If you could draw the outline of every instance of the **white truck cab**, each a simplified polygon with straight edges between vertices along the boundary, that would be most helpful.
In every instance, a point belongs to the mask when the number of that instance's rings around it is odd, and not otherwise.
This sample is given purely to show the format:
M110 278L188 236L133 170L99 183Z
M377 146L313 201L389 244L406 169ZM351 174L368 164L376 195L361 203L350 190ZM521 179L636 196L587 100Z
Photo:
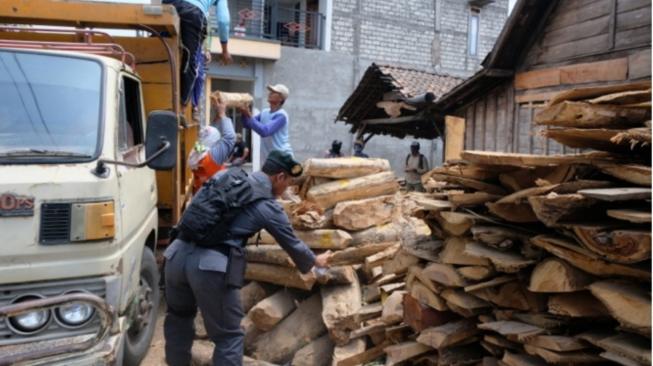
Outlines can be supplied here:
M26 363L40 365L139 364L147 351L153 334L159 300L158 269L153 253L157 239L157 183L154 169L171 169L177 161L177 117L171 112L154 112L146 119L140 80L129 65L112 57L72 51L0 48L0 365Z

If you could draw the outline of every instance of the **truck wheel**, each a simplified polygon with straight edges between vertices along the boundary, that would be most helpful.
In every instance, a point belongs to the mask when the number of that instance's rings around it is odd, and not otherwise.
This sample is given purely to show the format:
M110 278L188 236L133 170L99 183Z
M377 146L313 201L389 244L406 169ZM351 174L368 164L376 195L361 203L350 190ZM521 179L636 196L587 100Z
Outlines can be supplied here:
M154 254L147 246L143 251L140 276L140 286L134 304L133 318L124 339L124 365L129 366L135 366L139 365L146 354L149 348L155 329L159 304L159 297L160 293L158 284L159 280L159 274Z

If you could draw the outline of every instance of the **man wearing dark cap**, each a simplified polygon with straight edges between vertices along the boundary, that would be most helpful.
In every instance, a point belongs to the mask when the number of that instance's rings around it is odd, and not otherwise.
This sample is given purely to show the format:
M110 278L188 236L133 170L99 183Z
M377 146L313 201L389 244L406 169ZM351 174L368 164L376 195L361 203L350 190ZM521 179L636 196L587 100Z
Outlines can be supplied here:
M288 154L275 150L270 153L261 170L253 173L246 178L251 187L252 195L257 198L239 210L218 241L225 245L209 248L203 247L188 239L182 230L164 254L166 259L165 274L166 298L168 308L164 326L166 362L171 366L190 365L192 344L194 337L194 320L198 306L201 311L209 337L214 342L213 365L242 365L244 332L240 326L243 315L240 299L240 285L234 285L230 265L233 261L229 251L223 249L241 246L253 235L263 229L267 230L290 256L301 273L308 273L314 267L326 267L332 253L328 252L316 256L305 243L297 238L283 209L275 198L282 194L291 183L293 178L301 175L303 167ZM230 174L226 170L211 179L220 179L221 174Z

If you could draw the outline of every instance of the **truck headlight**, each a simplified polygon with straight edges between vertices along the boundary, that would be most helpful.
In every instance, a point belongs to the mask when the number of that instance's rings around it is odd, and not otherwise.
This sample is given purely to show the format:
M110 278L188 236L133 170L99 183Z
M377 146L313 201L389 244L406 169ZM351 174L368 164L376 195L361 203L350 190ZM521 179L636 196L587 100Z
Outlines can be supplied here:
M69 327L78 327L82 326L88 322L93 316L95 311L92 305L84 303L78 302L58 307L55 312L58 321L63 325Z
M112 239L115 235L115 224L114 201L104 201L102 202L78 203L72 203L71 218L71 227L70 240L74 242L105 239Z
M50 317L50 311L46 310L38 310L24 313L11 317L8 320L10 328L15 332L19 334L33 334L43 329L49 323ZM26 295L13 301L14 304L27 301L41 299L42 297L34 295Z

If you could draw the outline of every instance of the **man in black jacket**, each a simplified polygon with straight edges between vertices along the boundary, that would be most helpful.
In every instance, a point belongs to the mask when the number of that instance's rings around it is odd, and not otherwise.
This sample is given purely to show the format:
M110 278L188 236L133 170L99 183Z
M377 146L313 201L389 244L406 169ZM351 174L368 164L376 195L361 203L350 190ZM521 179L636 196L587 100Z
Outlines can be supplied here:
M229 252L226 248L238 246L262 229L266 229L289 255L302 273L307 273L314 267L326 267L330 256L328 252L316 256L305 243L297 238L283 209L275 198L280 196L290 184L293 178L302 174L302 167L288 154L273 150L269 155L261 171L252 174L247 178L256 196L262 198L244 206L231 222L223 236L223 246L212 248L201 247L184 238L183 231L164 253L166 260L165 272L166 298L168 309L164 325L166 362L173 366L190 364L192 343L194 338L194 320L198 306L201 310L209 337L215 344L213 365L242 365L244 333L240 326L243 316L239 287L231 286L228 276L231 276Z

